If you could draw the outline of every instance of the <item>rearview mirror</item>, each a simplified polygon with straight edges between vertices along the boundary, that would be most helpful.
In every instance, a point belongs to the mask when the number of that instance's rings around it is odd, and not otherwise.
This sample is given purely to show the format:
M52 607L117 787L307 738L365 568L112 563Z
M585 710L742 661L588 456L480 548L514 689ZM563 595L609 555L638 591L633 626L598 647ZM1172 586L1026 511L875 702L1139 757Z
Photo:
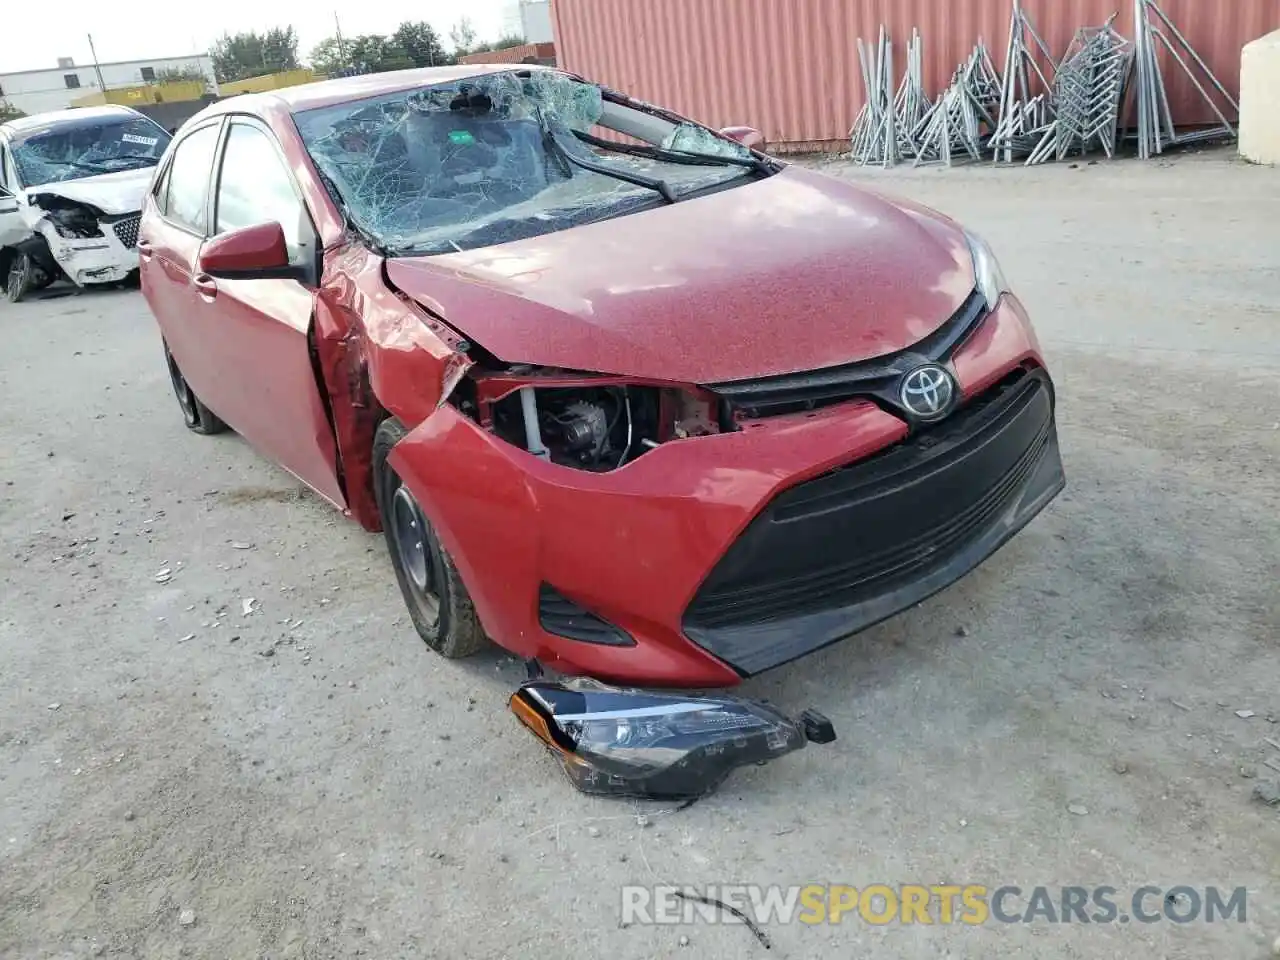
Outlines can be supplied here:
M719 131L722 135L740 143L745 147L763 152L767 146L763 134L756 128L745 126L732 126L723 128Z
M267 222L230 231L211 238L202 248L197 265L199 271L211 277L227 279L300 279L300 270L290 264L288 251L283 229L278 222Z

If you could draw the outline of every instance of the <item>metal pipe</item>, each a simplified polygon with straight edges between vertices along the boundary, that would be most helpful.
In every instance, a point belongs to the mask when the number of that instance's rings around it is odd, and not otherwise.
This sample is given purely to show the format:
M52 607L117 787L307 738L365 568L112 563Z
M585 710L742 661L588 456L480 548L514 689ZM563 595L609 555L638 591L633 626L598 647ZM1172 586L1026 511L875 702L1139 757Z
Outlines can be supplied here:
M1156 12L1181 43L1189 54L1204 71L1217 90L1225 97L1230 105L1238 111L1239 106L1200 57L1178 29L1153 0L1146 0L1148 6Z
M543 459L549 459L549 451L543 443L541 438L535 390L533 386L527 386L520 389L521 404L528 452Z
M1157 30L1156 35L1163 42L1170 53L1183 68L1192 82L1213 111L1221 121L1228 132L1235 136L1235 129L1219 109L1199 82L1168 39L1162 32Z
M633 440L633 422L628 390L625 386L623 389L625 406L627 417L627 444L617 465L618 469L624 464L631 451Z

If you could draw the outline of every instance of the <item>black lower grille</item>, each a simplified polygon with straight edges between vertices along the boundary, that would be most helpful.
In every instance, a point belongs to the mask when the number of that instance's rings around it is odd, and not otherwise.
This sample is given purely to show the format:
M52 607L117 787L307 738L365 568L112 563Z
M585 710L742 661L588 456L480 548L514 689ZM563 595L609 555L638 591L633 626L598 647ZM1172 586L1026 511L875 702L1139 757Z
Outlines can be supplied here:
M685 632L698 643L727 628L764 623L854 607L882 598L942 567L984 535L1022 498L1051 444L1056 448L1052 416L1052 388L1044 374L1018 372L939 424L870 459L842 468L781 493L746 529L700 588L684 617Z
M128 249L136 249L140 222L140 215L134 215L111 223L113 231L124 247Z
M544 583L539 590L539 622L542 628L549 633L583 642L615 646L634 646L634 640L624 631L560 594L556 589Z

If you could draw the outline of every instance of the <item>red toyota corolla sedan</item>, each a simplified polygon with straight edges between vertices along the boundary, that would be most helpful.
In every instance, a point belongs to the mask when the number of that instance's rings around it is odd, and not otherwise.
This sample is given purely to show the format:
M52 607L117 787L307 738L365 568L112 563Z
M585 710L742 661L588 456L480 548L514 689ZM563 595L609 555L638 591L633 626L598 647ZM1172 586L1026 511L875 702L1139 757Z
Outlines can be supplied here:
M139 244L144 292L162 332L167 363L186 424L198 434L231 428L367 528L385 531L397 577L418 633L445 657L471 654L488 639L563 672L649 685L721 687L824 646L919 602L974 568L1037 514L1064 486L1054 421L1054 390L1030 325L985 243L941 215L765 156L754 130L712 131L671 112L551 69L469 66L355 77L220 101L186 123L165 154L144 207Z

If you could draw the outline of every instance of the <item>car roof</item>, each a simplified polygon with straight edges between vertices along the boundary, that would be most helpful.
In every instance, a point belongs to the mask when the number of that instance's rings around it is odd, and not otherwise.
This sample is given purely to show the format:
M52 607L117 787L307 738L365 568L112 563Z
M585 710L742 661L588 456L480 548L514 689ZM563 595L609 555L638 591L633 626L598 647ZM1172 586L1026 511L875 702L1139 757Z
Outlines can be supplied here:
M18 118L0 124L0 131L18 135L32 132L41 128L52 128L64 123L76 122L98 118L103 119L126 116L135 117L143 115L128 107L110 104L90 107L76 107Z
M425 86L502 72L548 71L554 68L531 64L463 64L453 66L412 69L325 80L261 93L232 97L218 102L201 112L202 117L227 112L260 112L265 114L282 110L292 113L350 102Z

